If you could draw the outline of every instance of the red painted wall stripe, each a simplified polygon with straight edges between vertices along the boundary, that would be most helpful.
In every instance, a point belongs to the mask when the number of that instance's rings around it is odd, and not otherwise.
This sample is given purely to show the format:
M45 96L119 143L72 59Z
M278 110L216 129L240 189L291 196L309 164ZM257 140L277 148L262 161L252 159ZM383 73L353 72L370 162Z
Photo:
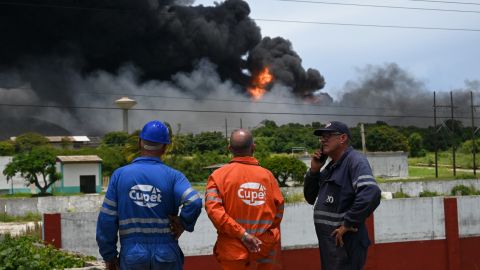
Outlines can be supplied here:
M366 223L366 225L370 241L371 241L371 245L369 247L367 255L367 261L365 267L366 270L374 270L378 269L378 267L376 259L377 255L376 254L375 233L374 226L374 215L373 213L367 218Z
M61 238L61 214L57 213L53 213L55 214L44 214L43 217L43 240L48 244L55 246L56 248L60 248L62 247Z
M457 199L454 197L450 198L444 198L444 206L445 224L445 228L447 247L448 269L451 270L461 270L460 251L460 246L458 224Z

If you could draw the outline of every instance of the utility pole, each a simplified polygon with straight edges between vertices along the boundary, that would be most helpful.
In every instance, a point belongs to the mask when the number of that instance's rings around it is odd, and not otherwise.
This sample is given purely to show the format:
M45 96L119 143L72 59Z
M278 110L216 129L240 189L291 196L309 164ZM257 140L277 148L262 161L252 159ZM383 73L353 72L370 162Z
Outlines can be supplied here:
M240 127L242 130L243 127L242 118L240 118Z
M436 119L437 121L436 112L436 92L434 91L433 105L434 111L434 139L435 157L435 177L438 178L438 153L437 128L437 124Z
M474 115L475 107L473 97L473 92L470 92L471 100L471 132L472 146L473 164L473 172L475 176L476 174L476 144L475 137L476 132L474 120Z
M438 137L437 135L444 125L448 131L451 132L450 136L452 144L452 153L453 171L453 175L456 176L456 158L455 154L456 149L455 142L455 137L454 110L455 108L453 102L453 94L454 93L450 92L450 105L436 105L436 92L434 92L434 102L433 106L434 110L434 125L435 131L434 135L435 151L435 174L438 179ZM450 116L451 123L450 127L443 123L437 130L437 108L450 108L451 115Z
M228 141L228 129L227 122L227 118L225 118L225 137L227 145L227 147L229 142Z
M365 137L364 124L362 123L360 124L361 134L362 150L365 155L366 153L366 142Z
M453 100L453 94L451 90L450 94L451 108L451 123L452 141L452 151L453 169L453 175L456 176L456 164L455 147L455 142L454 123L454 114L453 109L454 111Z

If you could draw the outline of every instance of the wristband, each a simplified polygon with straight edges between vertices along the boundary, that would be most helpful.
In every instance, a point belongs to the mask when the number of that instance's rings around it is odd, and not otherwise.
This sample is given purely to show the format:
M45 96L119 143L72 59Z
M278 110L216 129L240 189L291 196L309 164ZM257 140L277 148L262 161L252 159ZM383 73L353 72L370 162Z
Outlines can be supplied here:
M247 234L246 230L241 239L242 243L243 242L245 241L248 235L248 232Z

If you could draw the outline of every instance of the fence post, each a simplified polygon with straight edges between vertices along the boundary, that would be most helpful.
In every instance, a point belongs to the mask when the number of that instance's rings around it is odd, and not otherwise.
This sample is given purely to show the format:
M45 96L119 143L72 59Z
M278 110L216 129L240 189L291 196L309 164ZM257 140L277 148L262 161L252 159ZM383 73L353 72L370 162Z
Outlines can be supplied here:
M448 270L461 270L460 251L460 246L459 233L458 222L457 199L454 197L450 197L448 198L444 198L444 204L445 226L446 240L447 244L447 248Z
M62 247L61 238L61 214L59 213L55 213L51 214L43 214L43 226L42 237L44 242L48 244L52 245L58 249Z

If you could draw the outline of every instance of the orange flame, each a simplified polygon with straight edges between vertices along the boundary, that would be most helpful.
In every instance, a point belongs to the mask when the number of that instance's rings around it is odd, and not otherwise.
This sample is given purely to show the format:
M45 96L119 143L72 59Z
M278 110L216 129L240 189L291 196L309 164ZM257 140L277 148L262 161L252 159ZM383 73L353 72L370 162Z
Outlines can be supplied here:
M269 68L265 67L254 79L252 83L252 87L248 87L248 91L251 96L253 100L257 100L261 99L266 92L266 91L265 87L274 80L273 76L270 72Z

